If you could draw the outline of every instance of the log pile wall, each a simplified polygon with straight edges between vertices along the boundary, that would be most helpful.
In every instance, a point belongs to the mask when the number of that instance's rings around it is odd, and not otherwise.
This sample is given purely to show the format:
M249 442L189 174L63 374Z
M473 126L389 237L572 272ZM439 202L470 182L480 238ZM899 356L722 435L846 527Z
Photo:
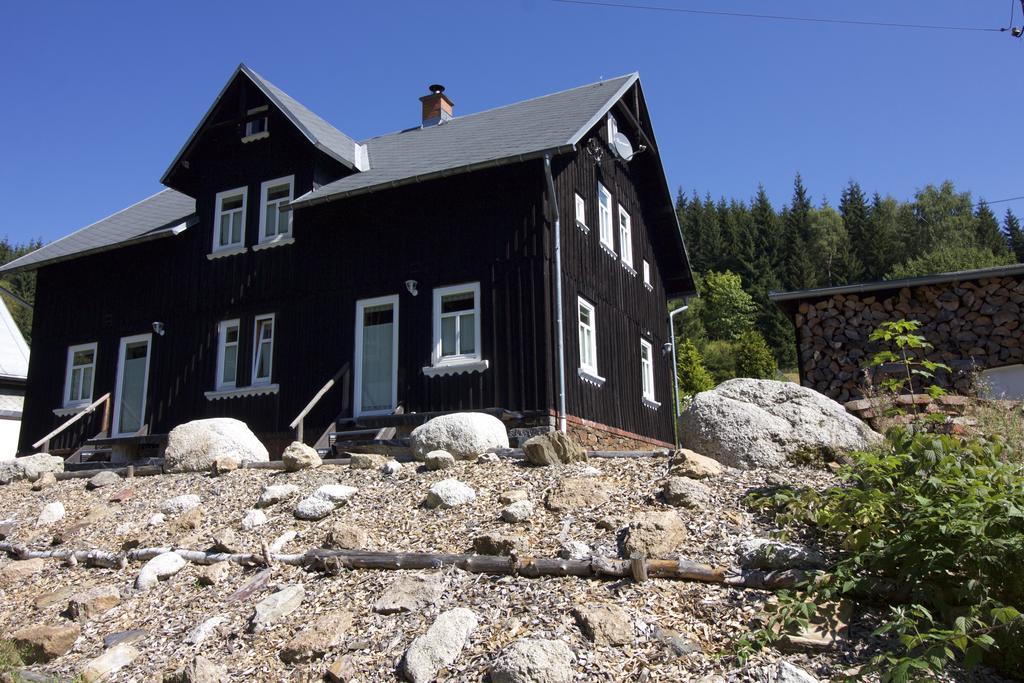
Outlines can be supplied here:
M930 360L942 362L954 368L952 373L939 372L938 383L948 390L963 394L974 393L973 376L975 371L1021 363L1024 359L1024 327L1021 322L1024 305L1024 280L1018 275L901 288L896 290L834 295L825 298L800 301L793 312L802 384L842 402L873 394L872 385L878 381L877 374L866 370L871 357L883 347L867 339L883 321L906 319L919 321L922 325L920 332L935 347L927 354Z

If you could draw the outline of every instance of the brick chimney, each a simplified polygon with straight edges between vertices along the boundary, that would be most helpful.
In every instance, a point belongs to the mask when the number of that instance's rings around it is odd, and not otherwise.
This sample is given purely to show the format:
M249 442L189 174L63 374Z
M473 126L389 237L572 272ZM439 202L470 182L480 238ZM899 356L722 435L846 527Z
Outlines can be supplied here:
M450 120L453 116L453 103L444 93L444 85L433 84L429 86L431 94L421 97L422 109L422 127L434 126Z

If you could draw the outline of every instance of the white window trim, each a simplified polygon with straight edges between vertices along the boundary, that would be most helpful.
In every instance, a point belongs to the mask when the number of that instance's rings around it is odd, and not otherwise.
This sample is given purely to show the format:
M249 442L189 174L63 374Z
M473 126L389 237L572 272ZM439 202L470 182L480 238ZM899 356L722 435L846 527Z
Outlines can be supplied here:
M225 256L238 253L243 253L245 249L245 238L247 218L247 208L248 188L244 186L218 192L215 196L215 200L211 254L207 257L213 258L217 255ZM234 196L242 194L242 219L241 242L224 245L219 244L220 221L222 212L222 205L225 198Z
M237 388L238 362L240 358L240 351L241 331L240 318L221 321L218 326L217 356L216 369L215 386L217 391L229 390ZM223 381L224 359L226 344L226 330L232 326L238 327L238 339L235 344L236 348L236 365L235 380L228 382Z
M615 135L618 131L618 127L617 122L613 115L610 112L607 116L607 130L608 144L613 145Z
M612 255L615 255L614 246L614 222L613 198L610 192L602 183L598 182L598 212L600 241L602 246L606 248ZM601 204L601 197L607 197L608 201L607 203L608 209L606 214Z
M589 234L590 230L586 223L586 203L584 198L578 193L574 193L575 220L577 227L581 229L584 233Z
M259 244L269 244L279 240L292 238L293 220L293 214L291 210L285 212L288 223L287 232L281 233L279 229L277 235L268 238L265 234L265 228L267 213L268 192L270 187L287 183L289 188L286 202L290 202L294 197L294 174L262 182L260 193Z
M577 300L577 344L579 356L579 365L578 374L583 379L599 386L606 380L598 374L598 358L596 316L596 305L578 295ZM590 330L592 353L592 364L584 358L582 343L583 337L582 332L583 324L580 319L580 307L588 310L590 314L590 322L588 326Z
M648 341L641 338L640 341L641 352L640 356L642 397L645 404L661 405L655 401L654 370L654 356L653 345ZM648 366L644 367L643 352L646 348L648 355ZM650 391L643 390L643 386L644 380L648 382L650 387Z
M398 351L399 345L399 307L400 301L398 294L356 301L355 342L353 387L354 399L354 406L353 415L357 417L361 415L383 415L390 414L394 410L381 410L363 411L362 406L362 345L365 316L364 312L365 308L389 304L393 306L392 357L392 371L391 406L397 406Z
M481 317L480 282L474 282L437 288L433 289L433 347L431 357L431 367L435 369L447 368L452 369L461 369L465 371L478 371L488 368L487 361L482 360ZM461 354L442 358L441 317L441 301L444 296L472 291L474 303L474 326L475 352L471 354ZM443 374L452 374L435 371L430 375L425 367L423 373L432 376Z
M621 260L623 264L635 275L633 268L632 236L631 221L631 217L628 211L620 204L618 208L618 222ZM625 218L625 225L622 223Z
M138 335L122 337L120 341L115 389L114 412L112 420L111 435L115 437L131 435L135 432L128 433L120 432L120 414L125 357L127 345L143 341L147 342L146 368L142 391L143 396L141 413L142 427L147 425L145 417L148 400L148 386L153 349L151 332Z
M92 401L92 397L94 393L96 377L96 368L98 356L98 342L81 344L68 347L63 398L63 409L73 409L89 405ZM92 385L90 388L90 396L86 399L81 399L74 401L70 400L71 380L71 376L74 354L78 352L90 350L93 352L92 375Z
M255 316L253 326L253 350L250 383L252 387L271 385L273 374L274 353L276 349L276 335L277 331L276 318L276 314L271 313ZM257 378L256 374L259 349L259 341L257 336L260 322L270 320L272 324L271 349L269 365L270 373L266 378Z
M642 262L643 266L643 281L644 285L649 291L653 291L653 287L651 279L651 270L649 260L648 262L645 258Z
M290 245L295 243L294 237L288 236L284 237L278 236L277 238L253 245L253 251L261 251L277 247Z
M212 261L213 260L228 257L245 253L248 251L248 247L241 246L239 247L225 248L213 253L207 254L207 259Z
M279 384L263 384L261 385L203 392L205 397L209 401L224 399L243 397L251 397L277 394L279 391Z

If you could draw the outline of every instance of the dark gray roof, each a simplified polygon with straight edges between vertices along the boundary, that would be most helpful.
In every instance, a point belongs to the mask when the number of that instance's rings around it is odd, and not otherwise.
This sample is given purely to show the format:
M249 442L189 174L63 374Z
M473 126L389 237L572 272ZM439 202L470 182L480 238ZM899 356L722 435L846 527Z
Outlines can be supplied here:
M602 118L639 76L632 74L591 84L482 112L454 118L444 124L407 130L364 141L369 155L369 169L346 177L299 197L292 205L298 207L341 197L515 161L538 156L549 150L561 150L577 143L590 128Z
M365 151L360 145L244 64L240 64L223 88L164 174L161 182L166 182L169 176L206 122L230 85L240 73L245 75L291 122L315 147L350 168L360 170L365 168Z
M942 273L897 280L885 280L822 288L769 293L769 299L778 302L786 302L827 297L839 294L850 294L899 289L906 287L923 286L994 277L1016 276L1024 274L1024 263L1011 265Z
M37 268L47 264L117 247L179 233L189 225L195 213L195 203L192 198L172 189L165 189L112 215L42 247L0 267L0 273Z

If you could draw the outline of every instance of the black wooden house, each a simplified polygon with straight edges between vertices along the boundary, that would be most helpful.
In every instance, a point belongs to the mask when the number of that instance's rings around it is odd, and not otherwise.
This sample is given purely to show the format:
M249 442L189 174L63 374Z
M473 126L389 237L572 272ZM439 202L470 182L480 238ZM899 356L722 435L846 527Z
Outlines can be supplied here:
M0 272L35 269L37 281L32 353L19 449L74 453L116 444L154 444L177 424L202 417L235 417L246 421L274 452L301 424L303 440L313 444L335 430L364 434L389 425L407 426L439 411L488 410L515 424L563 427L589 445L625 446L674 442L674 393L667 299L693 293L693 281L637 74L611 79L476 114L453 116L453 103L438 85L422 98L422 118L413 128L359 142L351 139L244 65L236 70L161 179L167 189L0 268ZM56 428L79 414L81 419L46 439Z

